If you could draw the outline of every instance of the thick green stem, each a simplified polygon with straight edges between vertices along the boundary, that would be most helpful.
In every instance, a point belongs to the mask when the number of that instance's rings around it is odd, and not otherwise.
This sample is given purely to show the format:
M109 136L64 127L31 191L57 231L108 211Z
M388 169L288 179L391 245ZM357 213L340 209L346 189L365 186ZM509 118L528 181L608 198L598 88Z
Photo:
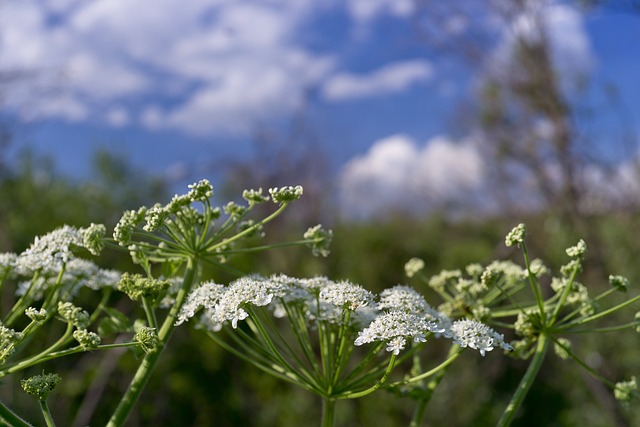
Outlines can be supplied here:
M323 400L323 407L322 422L321 427L333 427L335 419L335 408L336 400L332 398L324 397Z
M107 425L107 427L119 427L123 425L138 399L152 374L154 368L161 355L163 350L167 343L175 326L175 322L179 311L185 300L197 274L197 266L193 260L190 260L185 273L183 284L176 297L176 301L171 309L158 333L158 346L152 351L145 355L126 392L117 407Z
M39 400L40 405L47 427L55 427L55 423L52 417L45 399L40 399L42 400Z
M549 347L551 338L545 334L541 334L538 339L536 349L527 371L521 380L512 398L497 425L497 427L506 427L510 425L514 417L521 405L525 397L532 385L539 371Z

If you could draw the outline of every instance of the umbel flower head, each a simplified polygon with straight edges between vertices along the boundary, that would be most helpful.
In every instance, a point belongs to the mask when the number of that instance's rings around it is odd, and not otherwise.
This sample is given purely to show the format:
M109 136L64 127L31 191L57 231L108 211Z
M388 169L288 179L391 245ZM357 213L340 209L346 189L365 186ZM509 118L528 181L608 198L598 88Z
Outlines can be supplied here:
M47 374L43 373L42 375L38 375L25 379L21 380L21 386L26 393L37 398L42 401L46 400L50 392L54 390L57 385L61 380L61 378L58 374L52 373Z

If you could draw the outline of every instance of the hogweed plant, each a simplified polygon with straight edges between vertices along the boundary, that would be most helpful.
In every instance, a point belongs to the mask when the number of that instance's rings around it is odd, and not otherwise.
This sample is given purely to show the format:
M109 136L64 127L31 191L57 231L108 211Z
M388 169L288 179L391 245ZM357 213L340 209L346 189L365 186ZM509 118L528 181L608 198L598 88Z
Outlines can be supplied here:
M119 347L137 347L145 354L129 386L116 408L107 425L113 427L123 425L148 380L174 329L178 315L194 283L198 283L201 270L205 264L229 270L224 261L232 254L265 250L277 246L308 244L315 255L326 255L331 233L318 226L309 229L301 240L277 245L249 246L239 244L263 233L263 226L281 214L288 205L302 196L302 186L274 188L266 195L260 190L245 190L242 195L247 204L229 202L221 208L211 206L212 185L204 180L189 186L189 193L175 196L168 204L126 211L114 229L113 239L105 238L106 230L103 225L92 225L86 229L65 226L35 240L31 247L21 254L0 254L0 284L5 288L14 284L17 298L7 313L3 313L0 325L0 379L57 358L87 351L104 350ZM98 256L105 246L127 250L141 271L137 275L100 269L92 262L77 256L78 249ZM46 401L49 393L61 378L57 374L44 374L23 380L24 391L38 399L47 426L54 426ZM123 292L140 307L141 318L131 319L108 305L112 292ZM87 290L101 293L100 302L90 311L74 304L75 295ZM26 422L4 405L0 403L0 421L9 426L29 426ZM249 218L256 205L269 202L276 204L270 215L258 220ZM66 327L59 338L43 349L34 344L48 339L57 322L63 322ZM130 334L127 342L102 343L105 336L114 331Z
M516 246L521 249L524 260L524 268L510 261L496 261L483 268L480 264L471 264L464 270L445 270L432 277L426 277L421 273L425 263L419 258L412 258L405 266L407 276L420 278L443 299L443 303L437 308L453 318L475 319L491 326L513 330L518 339L510 343L515 350L509 354L529 361L529 365L497 425L502 427L510 425L537 376L545 358L552 348L561 359L572 360L609 388L623 405L639 396L635 376L629 380L614 383L598 373L572 350L570 337L575 334L604 333L630 329L640 332L640 312L630 321L622 324L603 327L593 326L597 322L639 301L640 295L606 306L607 299L616 293L627 293L628 281L623 276L610 275L608 289L595 296L590 295L587 287L578 281L587 249L586 243L582 240L565 251L570 260L560 268L559 274L549 279L550 272L540 259L530 259L525 240L526 228L524 224L519 224L505 238L506 247Z
M409 384L434 375L451 363L465 347L475 348L483 355L497 347L511 349L499 333L475 320L465 319L453 322L446 316L432 308L418 292L407 286L398 286L385 290L378 296L358 285L345 281L333 281L324 277L301 279L277 275L267 278L256 276L243 277L226 286L210 282L205 283L192 291L178 316L179 324L197 315L197 324L216 342L234 354L273 376L297 385L321 397L323 404L322 427L333 426L335 405L338 400L363 397L384 386L394 368L420 350L429 337L449 338L458 349L437 366L426 372L416 372L391 386Z
M535 379L546 354L553 348L562 358L572 359L610 387L617 399L627 402L638 396L636 377L613 384L598 374L571 350L571 333L607 332L628 328L640 329L640 315L626 324L601 328L589 325L638 301L639 296L605 308L606 298L629 287L622 276L610 276L611 288L593 298L578 280L587 246L582 241L566 251L570 259L546 288L541 279L550 273L540 260L528 260L524 226L517 226L507 237L507 246L519 245L524 254L525 268L507 261L497 261L485 267L475 264L462 271L444 271L430 279L422 276L423 262L414 258L405 266L408 277L421 277L444 300L437 308L430 305L419 291L407 285L396 285L376 294L347 280L335 281L324 277L296 278L277 273L268 277L239 273L225 262L232 254L257 252L280 246L308 245L314 255L327 256L332 235L320 226L309 228L300 240L265 246L254 242L263 235L263 227L302 195L302 187L272 188L267 196L260 190L243 191L244 204L230 202L219 208L211 205L213 189L207 180L192 184L186 194L175 196L169 203L125 212L108 239L105 226L93 224L86 228L65 226L35 240L31 247L20 254L0 254L0 283L5 291L0 328L0 378L21 374L23 391L37 399L47 427L55 425L47 400L63 376L43 371L51 360L84 352L130 347L140 355L139 365L106 426L122 426L135 405L176 328L186 323L193 324L226 350L268 374L316 394L322 403L321 427L334 426L336 402L363 397L384 390L417 400L411 427L419 426L435 389L461 353L470 348L484 356L496 349L531 361L498 425L509 426ZM137 273L123 273L103 269L79 255L98 255L106 247L129 252ZM239 277L227 285L203 279L203 270L209 266L235 273ZM448 340L449 352L440 361L423 355L433 339ZM126 315L110 304L115 293L125 293L136 308L134 315ZM30 425L6 406L0 403L0 423L22 427ZM256 205L273 202L272 213L258 219L251 217ZM95 294L92 308L82 306L80 294ZM500 331L507 331L519 339L509 343ZM37 374L24 377L30 370Z

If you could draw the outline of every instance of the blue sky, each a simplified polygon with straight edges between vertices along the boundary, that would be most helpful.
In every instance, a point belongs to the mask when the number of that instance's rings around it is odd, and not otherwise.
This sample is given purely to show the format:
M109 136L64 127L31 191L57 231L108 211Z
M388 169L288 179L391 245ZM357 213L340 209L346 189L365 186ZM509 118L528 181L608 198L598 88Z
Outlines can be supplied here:
M410 187L418 177L422 182L414 191L464 196L482 186L483 162L474 145L474 129L455 121L456 110L472 99L485 74L508 53L514 35L528 32L528 17L521 14L500 20L488 7L489 1L460 2L457 11L444 14L441 22L445 37L464 37L469 31L481 29L493 42L485 46L487 62L469 66L453 52L441 52L415 35L419 12L413 0L143 0L7 0L0 5L0 70L34 70L34 76L2 88L5 101L0 105L21 129L11 147L13 153L26 145L54 157L61 171L76 177L88 177L91 154L100 146L128 156L134 165L154 173L166 173L177 182L198 180L210 164L242 156L251 151L251 140L259 128L287 123L301 111L331 159L331 171L347 211L358 204L364 216L391 203L401 203L398 189ZM618 90L630 133L639 132L640 108L640 13L624 0L609 2L607 7L587 10L574 8L574 2L532 1L545 18L556 65L571 98L600 108L605 103L602 88L609 83ZM606 114L589 124L599 150L624 166L629 153L619 148L620 126L618 116ZM381 195L376 203L366 205L352 194L362 187ZM574 93L572 85L577 76L588 76L591 90Z

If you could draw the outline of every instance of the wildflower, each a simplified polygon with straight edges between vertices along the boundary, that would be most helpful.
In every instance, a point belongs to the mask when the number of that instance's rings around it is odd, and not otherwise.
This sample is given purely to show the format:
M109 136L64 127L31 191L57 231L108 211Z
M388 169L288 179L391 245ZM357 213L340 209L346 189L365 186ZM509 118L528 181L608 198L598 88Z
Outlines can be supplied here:
M252 189L243 191L242 196L246 201L250 203L257 204L265 202L269 200L269 197L262 194L262 187L257 190Z
M9 271L13 268L15 261L16 263L17 255L14 253L0 253L0 272L4 272L5 273Z
M461 270L442 270L440 273L430 278L428 283L430 287L438 292L444 292L446 285L455 281L459 279L462 275Z
M92 254L96 256L100 254L100 253L104 247L104 242L103 240L106 233L106 227L102 224L96 224L92 223L89 227L83 230L83 246Z
M163 225L169 214L169 212L163 207L158 203L145 212L145 217L146 223L143 227L144 231L152 232L158 229Z
M197 201L205 201L213 196L213 190L212 186L208 180L204 179L196 183L188 185L188 187L190 190L187 195L187 196L192 202Z
M169 282L165 280L159 280L152 278L145 278L138 274L134 274L124 273L121 277L118 283L118 289L128 295L131 300L135 301L143 297L147 297L154 301L158 300L162 296L164 295L170 286Z
M475 320L462 319L454 322L451 328L451 333L454 343L458 344L462 347L470 347L479 351L483 357L487 351L493 350L497 345L505 350L514 350L509 344L505 343L503 335L498 333L488 326Z
M272 200L276 203L287 203L298 199L302 196L303 192L303 187L299 185L294 187L290 186L283 187L277 188L277 187L269 189L269 192L271 195Z
M571 247L566 249L566 251L567 255L573 258L582 258L586 252L587 248L586 243L581 239L577 244Z
M31 275L36 271L40 270L48 274L55 274L72 258L72 254L71 250L72 246L82 247L84 243L83 230L71 226L65 225L43 236L36 238L30 247L18 256L14 263L20 274Z
M426 342L426 333L433 332L442 332L435 323L426 321L423 317L416 314L396 310L381 314L372 321L370 325L359 332L354 344L358 346L376 341L382 341L387 343L387 351L391 352L396 355L405 347L407 338L411 338L416 342Z
M536 258L531 261L529 268L531 272L534 276L539 278L540 277L544 275L549 273L549 269L545 266L542 260Z
M610 275L609 278L609 283L615 288L620 291L626 292L628 287L628 279L622 276L618 275Z
M561 266L560 271L563 277L570 277L575 273L573 272L578 272L578 273L582 270L582 266L580 261L578 258L574 259L573 259L565 265Z
M52 373L48 374L44 374L40 375L37 375L21 381L21 386L26 393L37 398L42 401L46 400L49 393L54 390L57 385L61 380L61 377L57 374Z
M246 213L248 209L246 206L242 206L232 201L230 201L225 205L223 209L225 213L231 217L232 219L237 220L241 218Z
M465 268L466 273L470 276L475 278L479 278L484 271L484 269L481 264L475 263L474 263L467 265Z
M159 338L156 332L155 328L145 326L141 326L137 331L134 336L134 340L138 342L143 350L147 354L151 352L157 347L159 342Z
M78 329L73 332L73 336L80 345L84 350L88 350L97 348L100 344L101 340L99 336L96 333L88 331L85 329Z
M314 240L307 245L312 248L312 254L315 256L320 256L327 257L330 252L329 248L332 240L333 234L332 230L324 230L322 225L318 224L318 225L311 227L304 233L303 238L309 240Z
M170 213L175 214L181 211L185 207L190 206L191 200L187 194L179 195L175 194L169 203L165 206L165 210Z
M638 387L637 381L635 376L632 376L630 380L616 383L614 390L614 395L616 399L622 402L628 402L635 395L637 395Z
M355 310L360 307L373 305L374 301L374 297L371 292L358 285L345 281L338 282L330 282L320 291L319 298L320 301L329 303L341 308L345 309Z
M0 364L4 363L4 362L13 352L15 348L15 344L19 342L23 338L23 334L12 329L8 328L0 323Z
M396 310L416 313L417 314L425 314L432 309L431 308L422 295L409 286L397 285L398 286L383 290L380 294L380 299L377 307L381 310L392 311Z
M121 218L114 228L113 237L120 246L127 246L130 242L132 237L133 231L137 225L143 221L146 211L146 207L143 206L136 211L132 210L128 210L124 212Z
M25 310L25 315L31 319L32 321L36 321L36 322L45 320L47 316L47 312L46 309L42 308L39 310L33 307L30 307Z
M526 226L521 223L512 229L507 235L505 239L505 243L508 248L514 245L520 246L524 241L526 234Z
M226 321L231 321L232 327L237 329L237 321L246 319L249 315L245 309L245 305L261 306L265 306L269 304L275 296L281 296L285 294L286 287L281 284L272 282L258 276L250 276L240 278L233 282L226 288L214 307L208 307L212 313L212 319L218 323L223 323Z
M63 319L68 322L72 324L79 329L85 329L89 324L90 320L89 313L79 307L77 307L70 302L58 302L58 312Z
M406 276L410 278L414 276L420 271L424 268L425 264L423 260L419 258L415 257L413 258L412 258L406 263L404 267Z
M570 358L570 354L569 354L568 350L571 346L571 342L566 338L560 337L554 344L554 351L561 359L566 360Z
M210 310L216 305L218 301L224 293L224 286L213 282L206 282L190 292L178 315L176 325L181 324L193 317L197 311L204 307Z

